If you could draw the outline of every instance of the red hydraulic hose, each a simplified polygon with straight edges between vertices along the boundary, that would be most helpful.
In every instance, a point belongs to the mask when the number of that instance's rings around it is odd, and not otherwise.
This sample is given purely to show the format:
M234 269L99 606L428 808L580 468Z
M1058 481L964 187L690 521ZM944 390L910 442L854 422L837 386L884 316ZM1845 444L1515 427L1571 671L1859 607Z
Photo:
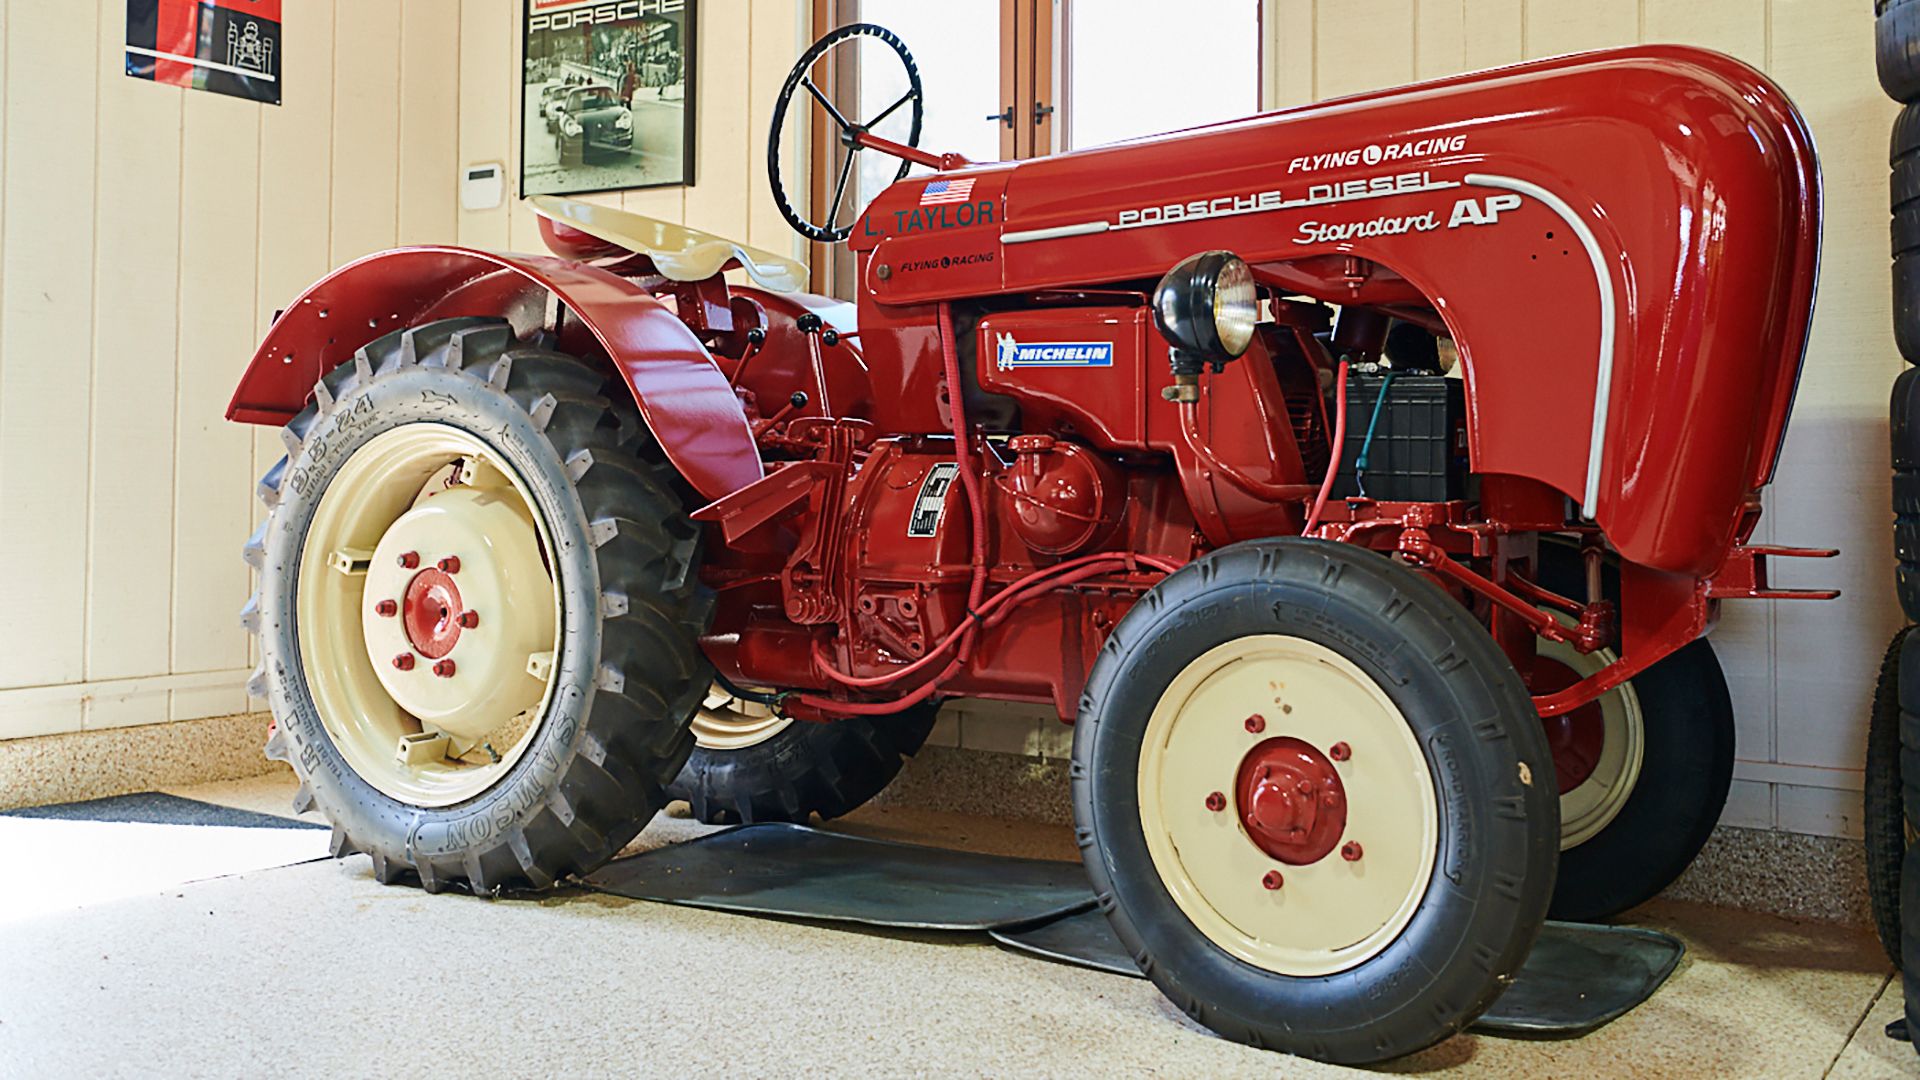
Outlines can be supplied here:
M1318 523L1334 482L1341 462L1346 424L1348 362L1343 358L1339 363L1336 374L1336 403L1335 428L1332 436L1329 459L1326 471L1302 532L1303 535L1311 535Z

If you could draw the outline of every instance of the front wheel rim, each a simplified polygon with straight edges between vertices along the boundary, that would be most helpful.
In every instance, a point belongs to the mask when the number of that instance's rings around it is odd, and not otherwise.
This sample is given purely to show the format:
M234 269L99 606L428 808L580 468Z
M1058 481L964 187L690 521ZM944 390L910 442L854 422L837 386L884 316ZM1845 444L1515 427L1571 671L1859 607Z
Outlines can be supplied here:
M1350 969L1381 953L1404 931L1430 885L1441 831L1434 784L1424 753L1403 715L1377 682L1344 657L1312 640L1282 635L1250 635L1217 646L1185 666L1157 701L1142 739L1137 786L1141 823L1150 858L1176 906L1215 946L1265 971L1292 977L1322 976ZM1299 846L1277 839L1274 824L1248 804L1246 767L1284 760L1299 771L1273 774L1306 785L1299 814L1279 831L1299 834ZM1333 831L1321 816L1337 810L1342 817Z
M1644 762L1645 744L1644 716L1638 693L1629 681L1570 714L1545 720L1557 772L1566 772L1569 745L1584 736L1597 747L1597 753L1581 754L1579 779L1560 793L1561 821L1560 850L1564 852L1591 841L1617 818L1633 795ZM1534 693L1562 689L1605 668L1617 658L1610 648L1581 653L1570 644L1540 638L1536 648ZM1566 626L1572 621L1555 613Z
M329 482L302 542L294 608L302 674L322 725L349 767L372 787L400 802L423 807L446 807L478 796L500 782L522 757L542 726L554 686L561 602L545 523L522 480L493 447L466 431L438 423L411 423L378 434L351 454Z

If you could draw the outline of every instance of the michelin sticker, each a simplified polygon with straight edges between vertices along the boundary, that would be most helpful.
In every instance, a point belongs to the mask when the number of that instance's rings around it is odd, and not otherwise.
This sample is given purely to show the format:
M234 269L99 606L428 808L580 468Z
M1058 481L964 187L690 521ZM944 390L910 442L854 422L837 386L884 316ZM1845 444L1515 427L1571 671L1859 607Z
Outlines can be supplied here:
M930 468L922 484L909 519L907 536L911 538L928 538L937 535L946 504L946 496L957 474L958 466L957 462L939 462Z
M1108 342L1058 343L1019 343L1009 334L1003 333L997 339L996 357L998 370L1038 367L1112 367L1114 346Z

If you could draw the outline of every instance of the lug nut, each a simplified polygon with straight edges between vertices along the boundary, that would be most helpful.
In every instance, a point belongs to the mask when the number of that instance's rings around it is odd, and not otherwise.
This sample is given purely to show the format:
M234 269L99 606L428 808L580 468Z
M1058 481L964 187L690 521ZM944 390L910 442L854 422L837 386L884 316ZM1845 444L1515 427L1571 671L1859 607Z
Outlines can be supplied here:
M448 556L441 559L437 564L438 569L447 574L457 574L460 569L460 559L456 556Z
M1283 884L1283 878L1279 871L1270 870L1263 877L1261 881L1264 888L1270 891L1279 890Z
M419 566L420 561L420 557L417 552L409 551L398 556L397 562L400 567L407 569L413 569Z
M476 627L480 621L477 612L468 610L461 613L458 619L459 625L464 628L470 629Z
M452 677L456 670L455 662L450 659L442 659L435 663L432 670L436 676L444 678Z
M395 655L392 661L394 667L400 670L405 671L411 670L415 664L415 656L410 652Z
M1226 802L1223 792L1215 791L1206 796L1205 805L1209 811L1220 812L1225 808Z
M1328 753L1330 758L1335 761L1347 761L1351 756L1351 749L1348 743L1342 741L1334 744L1330 747Z
M1362 858L1363 852L1362 846L1358 842L1348 841L1342 845L1340 852L1343 859L1349 862L1357 862Z
M394 617L398 611L398 605L394 600L386 599L378 602L375 606L376 614L383 617Z
M1257 734L1263 732L1267 723L1261 714L1253 714L1246 719L1245 723L1245 727L1248 732Z

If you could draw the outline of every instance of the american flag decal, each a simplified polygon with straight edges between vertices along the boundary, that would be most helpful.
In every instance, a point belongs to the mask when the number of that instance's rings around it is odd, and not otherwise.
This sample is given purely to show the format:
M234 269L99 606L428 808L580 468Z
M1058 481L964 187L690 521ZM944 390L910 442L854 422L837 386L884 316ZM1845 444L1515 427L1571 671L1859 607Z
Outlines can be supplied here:
M923 190L918 204L924 206L966 202L969 198L974 182L973 178L955 180L940 179L929 182Z

